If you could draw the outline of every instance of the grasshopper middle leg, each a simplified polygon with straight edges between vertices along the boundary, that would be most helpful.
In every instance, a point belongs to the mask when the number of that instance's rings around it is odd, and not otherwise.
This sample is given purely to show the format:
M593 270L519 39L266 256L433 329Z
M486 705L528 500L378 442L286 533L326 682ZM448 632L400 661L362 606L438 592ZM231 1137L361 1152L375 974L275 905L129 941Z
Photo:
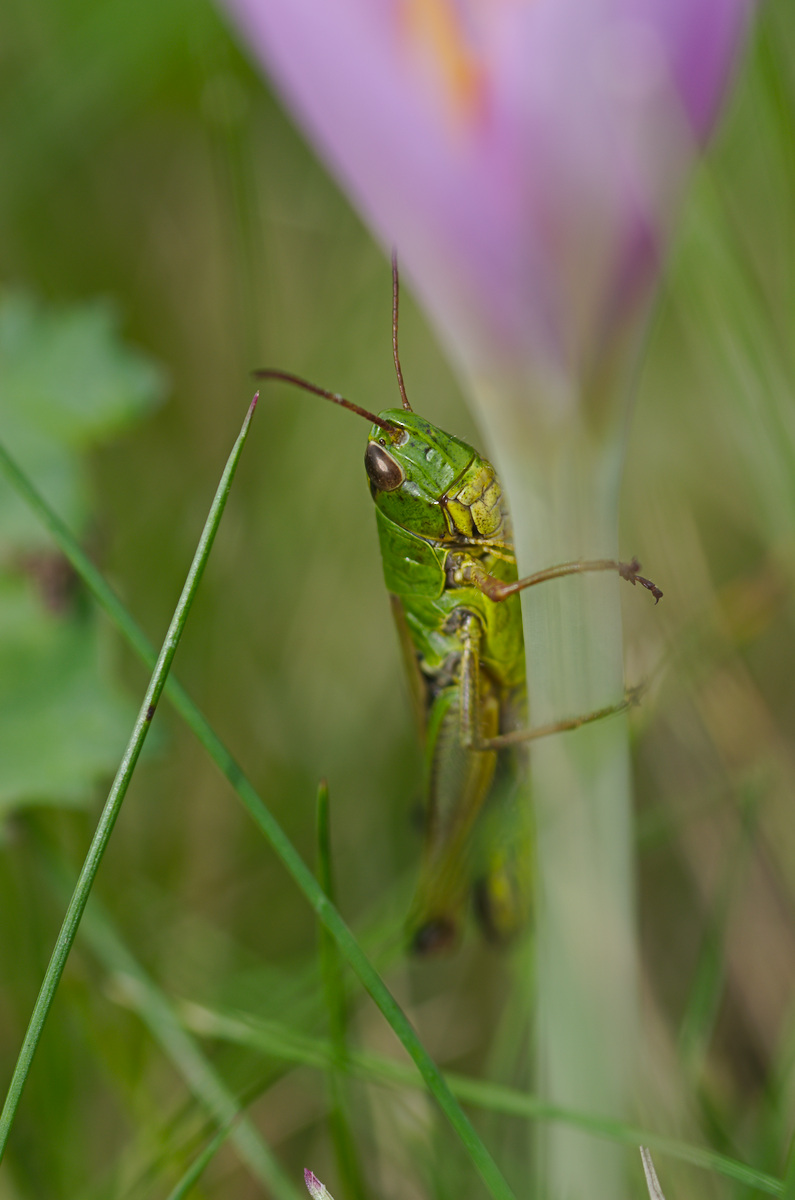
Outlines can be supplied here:
M482 751L499 750L563 732L567 732L626 710L637 702L641 688L629 689L622 700L589 713L532 728L511 731L484 738L481 733L480 694L480 645L482 634L480 621L475 613L459 610L458 629L463 648L460 672L460 727L461 743L464 748Z

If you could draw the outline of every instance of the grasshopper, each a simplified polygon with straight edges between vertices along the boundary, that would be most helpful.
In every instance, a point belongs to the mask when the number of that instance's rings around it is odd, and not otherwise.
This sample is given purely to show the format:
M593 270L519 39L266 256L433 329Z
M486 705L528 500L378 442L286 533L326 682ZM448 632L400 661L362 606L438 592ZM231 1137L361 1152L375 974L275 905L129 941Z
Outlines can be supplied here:
M506 942L527 922L531 902L532 842L525 805L513 803L525 772L524 748L530 740L579 727L628 707L629 701L540 728L524 728L527 706L520 591L550 579L581 572L611 570L649 590L657 602L663 593L640 573L637 561L598 560L563 563L519 580L507 507L495 469L471 446L413 412L406 393L398 350L399 281L396 258L393 254L392 344L401 407L375 414L337 394L280 369L256 370L259 378L284 381L343 406L371 422L364 462L375 510L384 574L425 751L425 835L420 877L407 924L412 951L426 956L455 947L471 889L481 927L491 941ZM499 825L513 811L515 827L510 836L475 838L475 825ZM478 861L478 841L487 847Z

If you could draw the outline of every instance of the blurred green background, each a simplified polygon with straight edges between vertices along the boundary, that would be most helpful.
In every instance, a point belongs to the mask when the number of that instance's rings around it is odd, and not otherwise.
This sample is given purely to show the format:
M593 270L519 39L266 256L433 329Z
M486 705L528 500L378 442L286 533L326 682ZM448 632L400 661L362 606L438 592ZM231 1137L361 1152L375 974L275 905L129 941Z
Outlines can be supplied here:
M388 264L231 36L221 13L201 0L5 0L0 16L0 432L53 498L154 642L163 637L223 464L253 390L249 371L258 364L288 368L377 410L394 403ZM795 12L787 0L765 5L722 126L695 183L665 280L639 390L623 496L622 553L637 553L666 596L657 610L626 588L627 680L652 685L635 725L643 987L649 1063L641 1120L782 1175L795 1112L793 985L795 981L795 714L793 594L795 566ZM362 462L365 424L312 397L272 385L264 397L174 669L308 860L315 858L315 786L330 780L334 861L341 909L376 957L439 1062L516 1083L527 1055L525 993L513 986L523 955L498 955L471 934L450 962L416 966L401 957L401 929L420 841L414 825L421 766L389 611ZM26 1092L0 1179L0 1198L164 1197L215 1125L141 1015L142 1001L116 937L195 1028L209 1029L206 1009L243 1012L322 1034L314 917L199 746L164 704L95 889L109 921L77 941ZM4 489L0 493L0 1081L9 1077L66 901L147 676ZM373 1195L481 1195L462 1154L419 1092L357 1088L355 1132ZM306 1164L335 1189L322 1075L212 1038L201 1045L297 1187ZM400 316L403 367L414 406L445 429L485 445L407 287ZM268 1194L267 1164L229 1139L192 1195L246 1198ZM749 1190L666 1157L657 1167L670 1194L727 1196ZM492 1116L480 1124L521 1195L523 1125ZM395 1040L356 989L351 1018L357 1044L395 1054Z

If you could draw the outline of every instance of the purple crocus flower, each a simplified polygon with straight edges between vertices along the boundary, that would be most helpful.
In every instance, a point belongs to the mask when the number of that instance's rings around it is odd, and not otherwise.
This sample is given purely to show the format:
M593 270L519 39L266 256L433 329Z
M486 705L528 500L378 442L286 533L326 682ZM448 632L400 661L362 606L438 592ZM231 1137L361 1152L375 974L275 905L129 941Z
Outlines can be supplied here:
M584 387L649 298L673 209L696 147L714 120L751 3L747 0L389 0L226 0L247 36L327 160L387 247L393 245L454 355L470 377L521 378L533 362L533 374L580 380ZM538 403L559 402L560 388L532 389Z

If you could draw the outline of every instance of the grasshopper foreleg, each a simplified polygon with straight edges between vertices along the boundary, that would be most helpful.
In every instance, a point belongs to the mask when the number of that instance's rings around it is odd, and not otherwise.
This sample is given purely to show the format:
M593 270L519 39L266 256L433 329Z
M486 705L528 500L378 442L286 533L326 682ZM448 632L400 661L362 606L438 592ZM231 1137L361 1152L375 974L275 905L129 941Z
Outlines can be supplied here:
M599 571L617 571L621 577L634 585L639 584L651 592L657 603L664 593L649 579L640 575L640 564L636 558L628 563L610 559L589 560L564 563L542 570L515 582L505 582L488 573L477 560L467 559L456 572L455 582L476 587L491 600L497 602L504 600L520 591L540 583L568 575Z

